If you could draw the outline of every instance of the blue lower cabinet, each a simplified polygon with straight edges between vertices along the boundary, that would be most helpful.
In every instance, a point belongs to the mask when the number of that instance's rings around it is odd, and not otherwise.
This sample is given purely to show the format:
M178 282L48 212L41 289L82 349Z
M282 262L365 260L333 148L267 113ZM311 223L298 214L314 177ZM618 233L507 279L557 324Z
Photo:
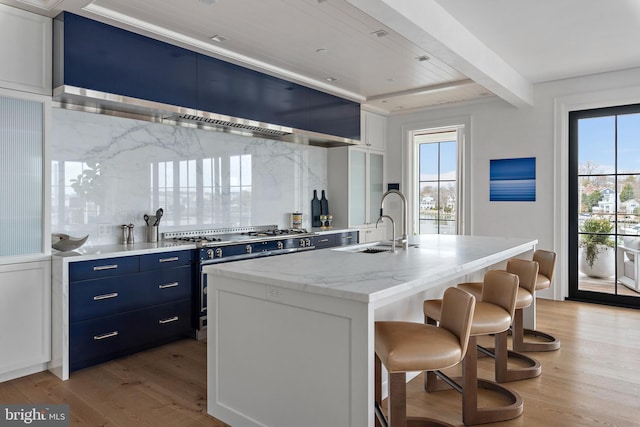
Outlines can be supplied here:
M193 336L193 294L195 281L194 250L182 251L77 262L69 264L69 336L70 372L79 369L174 340L184 336Z
M187 299L153 307L79 322L71 323L69 349L70 357L69 368L73 371L171 341L182 336L188 336L191 331L191 300Z
M314 237L314 242L313 242L316 249L328 248L336 246L336 234L324 234L326 235L322 235Z

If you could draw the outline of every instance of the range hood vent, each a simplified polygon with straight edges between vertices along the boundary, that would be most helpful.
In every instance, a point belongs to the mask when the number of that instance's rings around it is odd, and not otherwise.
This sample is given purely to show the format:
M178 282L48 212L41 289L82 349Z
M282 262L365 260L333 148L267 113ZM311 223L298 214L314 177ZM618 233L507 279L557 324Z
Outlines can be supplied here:
M53 97L53 105L58 108L109 115L171 125L257 137L261 137L288 142L324 147L331 147L353 145L360 144L357 140L255 121L166 104L66 85L54 88Z
M175 124L185 121L201 124L232 128L244 130L260 134L279 136L289 135L292 133L292 129L284 130L288 128L266 124L263 124L262 126L245 123L241 123L238 121L231 121L208 117L204 115L181 114L163 119L163 123L168 123L175 122Z

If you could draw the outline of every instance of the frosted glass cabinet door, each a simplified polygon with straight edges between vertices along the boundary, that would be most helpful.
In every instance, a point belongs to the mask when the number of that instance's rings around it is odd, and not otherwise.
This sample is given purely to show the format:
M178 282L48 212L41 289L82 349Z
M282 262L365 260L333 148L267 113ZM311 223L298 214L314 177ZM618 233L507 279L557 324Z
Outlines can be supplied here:
M365 223L366 217L366 152L355 150L350 150L349 165L349 225L360 225Z
M369 201L370 205L368 223L375 223L379 217L380 205L383 193L383 155L371 152L369 155L369 166L370 170L369 181L369 193L370 197Z
M0 256L11 256L41 253L43 237L42 229L43 217L43 103L0 96L0 237Z

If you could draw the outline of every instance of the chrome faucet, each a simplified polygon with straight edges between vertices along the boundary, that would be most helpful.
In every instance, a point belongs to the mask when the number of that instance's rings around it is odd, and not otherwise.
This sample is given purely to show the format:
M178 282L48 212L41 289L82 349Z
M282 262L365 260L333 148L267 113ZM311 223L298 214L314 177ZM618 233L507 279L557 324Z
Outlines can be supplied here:
M404 194L398 190L392 189L384 193L381 199L380 212L380 218L387 217L389 216L383 214L383 207L384 201L387 196L391 194L397 194L401 198L402 202L402 210L403 220L402 235L400 241L404 250L408 250L407 222L408 222L407 202L406 198ZM394 243L395 241L395 231L394 233Z
M381 215L378 219L376 223L376 228L378 227L378 223L384 219L382 218L387 218L391 221L392 227L392 242L391 251L392 253L396 253L396 249L395 228L395 223L392 217L388 215Z

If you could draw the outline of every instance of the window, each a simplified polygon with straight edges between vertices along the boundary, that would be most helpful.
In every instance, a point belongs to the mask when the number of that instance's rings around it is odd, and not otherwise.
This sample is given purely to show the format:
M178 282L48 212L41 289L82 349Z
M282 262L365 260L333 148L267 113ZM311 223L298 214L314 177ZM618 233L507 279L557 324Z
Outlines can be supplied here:
M570 246L569 267L570 282L569 293L571 298L607 303L640 306L638 299L640 295L640 258L638 250L640 246L640 148L640 105L623 106L573 112L569 114L570 168L571 181L570 188L570 241L575 242Z
M416 169L418 175L416 178L418 199L416 205L418 209L417 213L419 234L457 234L459 229L458 220L460 192L459 184L458 151L460 132L458 128L450 128L446 129L433 129L414 132L413 137L415 148L417 165Z

